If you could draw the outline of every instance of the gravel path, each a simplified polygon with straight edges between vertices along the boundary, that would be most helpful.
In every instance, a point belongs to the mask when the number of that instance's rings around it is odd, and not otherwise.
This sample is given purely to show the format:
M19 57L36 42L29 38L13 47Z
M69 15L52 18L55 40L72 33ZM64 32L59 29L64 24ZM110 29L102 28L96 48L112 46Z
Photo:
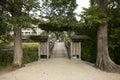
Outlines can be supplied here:
M71 60L65 57L63 58L62 59L60 55L59 58L55 58L55 55L53 58L49 59L40 60L36 62L31 63L26 65L26 67L24 67L15 71L11 72L8 73L0 76L0 80L120 80L120 74L113 73L109 73L101 71L98 69L97 69L90 65L85 62L78 60L73 59ZM63 45L59 46L62 47L62 46ZM58 50L59 52L59 47Z

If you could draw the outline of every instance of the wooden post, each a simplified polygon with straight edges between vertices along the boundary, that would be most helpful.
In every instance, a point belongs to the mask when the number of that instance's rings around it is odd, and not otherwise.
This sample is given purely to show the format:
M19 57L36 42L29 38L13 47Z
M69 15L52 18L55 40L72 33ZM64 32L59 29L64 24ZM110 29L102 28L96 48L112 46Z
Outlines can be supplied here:
M73 52L72 51L73 47L72 49L73 46L71 41L70 51L71 50L70 54L70 58L72 58L72 54Z
M81 60L81 42L79 42L78 46L79 44L79 57Z
M38 48L38 61L40 58L41 51L40 53L41 49L40 51L40 45L41 45L39 41Z
M46 44L47 48L47 60L49 57L49 42L48 40Z

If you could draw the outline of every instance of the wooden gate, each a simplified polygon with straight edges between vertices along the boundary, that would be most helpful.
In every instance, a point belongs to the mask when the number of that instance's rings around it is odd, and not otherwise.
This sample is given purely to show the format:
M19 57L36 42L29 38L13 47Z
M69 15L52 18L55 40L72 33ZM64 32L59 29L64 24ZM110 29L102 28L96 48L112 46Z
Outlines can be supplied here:
M71 41L70 50L71 58L81 59L81 41L88 39L88 36L84 35L75 35L71 37Z
M71 58L74 58L81 59L81 42L71 42Z
M49 58L49 42L48 41L46 42L39 42L38 51L38 55L39 59L44 58Z

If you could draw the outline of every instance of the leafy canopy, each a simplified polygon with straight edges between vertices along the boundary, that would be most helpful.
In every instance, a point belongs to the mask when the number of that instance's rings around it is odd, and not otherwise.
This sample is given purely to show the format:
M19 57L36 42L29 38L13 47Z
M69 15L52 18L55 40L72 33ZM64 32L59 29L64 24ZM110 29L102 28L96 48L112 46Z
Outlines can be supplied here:
M41 13L39 13L44 15L42 17L47 21L44 21L41 25L40 23L39 27L45 30L56 31L63 31L70 30L75 26L77 21L75 17L76 13L75 15L74 10L76 9L77 3L76 5L76 0L43 0L42 9Z
M36 12L39 7L39 0L1 0L0 3L0 43L4 41L8 40L8 36L10 32L11 31L15 28L24 28L32 26L30 25L37 22L36 18L34 17L36 16L33 16L35 12Z

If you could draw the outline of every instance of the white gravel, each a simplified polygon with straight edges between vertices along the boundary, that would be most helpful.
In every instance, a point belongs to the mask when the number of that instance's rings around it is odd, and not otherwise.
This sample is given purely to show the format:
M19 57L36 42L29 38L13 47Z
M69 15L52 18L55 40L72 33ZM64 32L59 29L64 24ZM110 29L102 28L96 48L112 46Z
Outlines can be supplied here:
M88 64L84 62L79 60L71 59L72 60L65 58L50 58L52 59L48 59L40 60L36 62L31 63L26 65L26 67L24 67L15 71L11 72L5 74L0 76L0 80L120 80L120 74L113 73L109 73L101 71L102 70L97 69L91 65Z
M24 67L15 71L11 72L8 73L0 76L0 80L120 80L120 74L110 73L105 72L101 71L100 70L93 67L92 66L85 63L81 61L77 60L72 60L61 58L56 58L56 59L40 60L37 62L31 63L26 65L26 67Z

